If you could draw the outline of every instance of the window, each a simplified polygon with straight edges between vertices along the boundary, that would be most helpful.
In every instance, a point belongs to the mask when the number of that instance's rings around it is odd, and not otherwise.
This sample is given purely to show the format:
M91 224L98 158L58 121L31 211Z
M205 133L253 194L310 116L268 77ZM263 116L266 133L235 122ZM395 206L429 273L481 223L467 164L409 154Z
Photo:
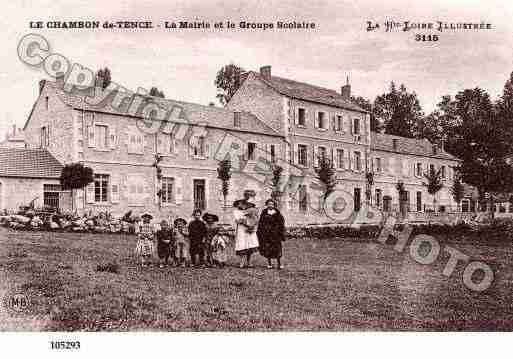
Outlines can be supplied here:
M236 127L240 128L241 126L241 119L240 117L241 113L239 112L234 112L234 127Z
M255 160L255 155L256 143L249 142L247 148L247 159L250 160Z
M423 176L422 175L422 164L420 163L416 163L415 171L415 175L419 177Z
M298 125L302 126L306 126L306 110L303 108L299 108L298 111L298 122L297 120Z
M169 178L166 177L162 178L162 190L161 199L162 203L174 203L175 199L174 198L174 178Z
M199 137L197 137L193 147L193 155L197 157L204 157L205 153L205 137L201 136Z
M206 208L206 181L203 179L194 179L193 182L193 196L194 208L197 209L205 210Z
M344 150L342 149L338 149L336 150L337 154L337 167L340 168L344 168Z
M49 132L48 127L44 126L42 127L41 128L41 135L40 133L41 138L40 140L41 144L40 146L41 148L45 148L48 147L50 142L49 137Z
M270 154L271 162L276 162L276 155L275 146L276 145L272 144L270 146Z
M307 189L306 185L299 185L298 189L298 193L299 209L301 212L306 212L308 208L308 200Z
M318 152L317 154L319 158L326 158L327 156L327 152L326 147L320 146L318 148Z
M375 163L376 167L375 168L375 172L382 172L382 163L381 158L377 157L376 159L375 157Z
M422 210L422 192L418 191L417 190L416 197L416 208L417 212L421 212Z
M44 184L43 187L43 202L45 207L57 208L57 210L60 206L59 205L59 201L61 189L61 185L51 184Z
M46 110L49 110L49 98L47 95L45 98L45 104Z
M318 112L317 121L317 127L323 129L324 129L327 127L326 124L326 116L325 112Z
M306 145L298 145L298 164L303 166L307 166L307 150L308 150Z
M101 149L107 149L108 147L108 127L104 125L95 125L95 144L96 148Z
M430 164L429 167L429 171L431 175L435 173L435 168L434 164Z
M380 208L381 207L382 199L382 193L381 189L376 189L375 192L375 203L376 207Z
M129 135L129 141L128 152L131 153L136 153L140 154L144 152L144 135L140 133L133 133Z
M100 203L104 203L108 201L108 189L109 177L108 175L100 174L95 174L94 179L94 180L95 202Z
M355 118L353 121L353 134L358 135L361 133L360 124L360 120L359 118Z
M440 168L441 176L442 179L446 179L446 167L442 165Z
M361 171L362 169L361 157L361 153L359 151L355 151L354 154L355 170L357 171Z
M343 119L342 115L337 115L335 119L335 130L338 131L343 131Z

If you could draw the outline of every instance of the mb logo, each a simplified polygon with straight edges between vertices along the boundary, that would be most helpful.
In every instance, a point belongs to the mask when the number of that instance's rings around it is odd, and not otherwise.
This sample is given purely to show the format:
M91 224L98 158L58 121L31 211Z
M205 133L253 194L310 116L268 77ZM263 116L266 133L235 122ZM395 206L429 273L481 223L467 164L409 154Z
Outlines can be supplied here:
M23 294L14 294L6 299L6 301L7 307L13 310L20 312L28 308L29 304L29 301L27 296Z

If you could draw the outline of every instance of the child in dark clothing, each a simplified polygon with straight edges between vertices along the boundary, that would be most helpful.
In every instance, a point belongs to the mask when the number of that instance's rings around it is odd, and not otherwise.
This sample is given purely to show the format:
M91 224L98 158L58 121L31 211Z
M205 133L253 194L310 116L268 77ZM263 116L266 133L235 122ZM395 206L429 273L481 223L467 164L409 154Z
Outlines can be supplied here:
M169 226L167 221L163 220L161 223L161 228L156 232L157 242L157 249L158 255L160 262L160 268L163 268L165 264L167 266L170 258L174 259L174 248L173 233Z
M190 244L190 255L192 264L196 266L204 264L204 242L207 232L205 224L201 219L202 210L196 209L193 212L194 219L189 223L188 229Z
M217 223L219 219L217 215L209 213L205 213L202 218L205 223L206 231L206 235L204 241L204 249L205 253L204 253L206 261L209 266L214 266L213 256L212 258L213 250L212 243L215 236L218 234L219 230Z

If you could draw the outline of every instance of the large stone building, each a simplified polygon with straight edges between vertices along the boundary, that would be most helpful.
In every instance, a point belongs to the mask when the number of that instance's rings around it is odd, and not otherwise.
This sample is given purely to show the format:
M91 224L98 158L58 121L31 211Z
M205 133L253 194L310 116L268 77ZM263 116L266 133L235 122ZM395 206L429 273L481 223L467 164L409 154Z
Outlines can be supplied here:
M350 101L350 85L342 86L340 92L274 76L269 65L259 71L243 73L242 84L225 108L200 105L126 93L118 91L100 104L90 100L102 92L102 88L86 91L66 91L62 77L54 82L42 81L39 86L39 94L24 128L25 140L28 148L47 150L61 163L81 162L93 169L96 180L83 191L76 191L77 211L108 211L118 215L130 210L136 212L151 211L161 218L177 214L188 216L195 207L219 213L223 212L224 203L217 171L219 161L230 156L233 172L228 203L241 196L243 189L255 189L260 205L270 194L269 182L272 162L284 168L283 209L290 222L300 223L330 221L318 209L319 188L314 169L321 155L332 159L336 171L337 187L352 195L354 210L358 212L370 192L372 203L387 211L397 209L399 205L396 183L402 181L408 194L408 211L424 212L432 202L423 185L423 173L432 169L443 168L445 188L438 194L437 207L449 209L455 205L448 191L457 160L439 147L424 140L409 139L370 132L370 114ZM171 116L159 117L156 112L130 111L134 103L157 106ZM367 185L367 173L374 173L373 187Z

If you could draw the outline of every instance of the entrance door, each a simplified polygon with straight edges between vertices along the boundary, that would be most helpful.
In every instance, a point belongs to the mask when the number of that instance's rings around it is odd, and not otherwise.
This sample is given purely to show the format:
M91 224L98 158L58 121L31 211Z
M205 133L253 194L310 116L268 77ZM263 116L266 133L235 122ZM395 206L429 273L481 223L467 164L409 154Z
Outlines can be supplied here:
M354 211L357 212L361 209L361 189L359 188L354 188Z
M206 188L205 181L204 179L194 179L193 182L193 192L194 208L197 209L205 210L206 209L205 188Z

